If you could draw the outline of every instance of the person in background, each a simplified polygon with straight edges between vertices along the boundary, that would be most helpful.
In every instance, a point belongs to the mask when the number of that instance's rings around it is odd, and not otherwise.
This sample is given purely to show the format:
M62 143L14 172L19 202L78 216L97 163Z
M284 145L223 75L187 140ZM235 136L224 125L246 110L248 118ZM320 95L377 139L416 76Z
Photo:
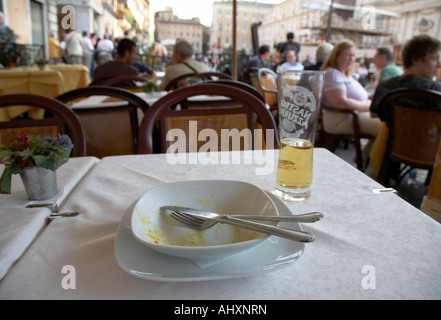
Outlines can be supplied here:
M389 108L379 109L379 101L389 92L401 88L421 88L435 90L441 92L441 83L434 80L438 70L441 66L440 57L441 59L441 43L438 39L425 35L419 35L414 37L406 43L402 51L402 57L404 68L404 73L400 76L396 76L388 78L380 82L373 97L370 109L372 116L378 117L383 121L390 125L390 113ZM441 107L438 103L430 101L423 101L414 101L414 104L422 104L437 108Z
M95 49L88 35L87 31L83 31L82 36L83 34L83 64L90 70L92 66L92 61Z
M201 62L192 59L193 49L190 43L183 39L177 41L174 47L173 54L173 63L167 67L165 74L160 86L161 91L164 91L170 81L182 75L194 73L198 73L209 72L208 66Z
M331 43L326 42L319 45L316 51L316 63L313 65L307 67L306 66L304 70L315 70L317 71L321 69L321 67L326 60L330 53L334 47Z
M136 60L133 64L133 65L137 70L140 75L143 74L147 74L150 80L151 80L155 81L157 78L156 74L152 68L141 62L137 61Z
M305 60L302 61L302 64L305 68L313 65L312 61L311 63L311 58L309 54L308 53L305 59Z
M90 36L90 40L92 44L94 47L95 49L97 42L96 38L96 34L94 31Z
M55 39L55 37L54 32L50 32L48 43L49 51L49 56L50 60L49 63L53 64L57 64L61 62L61 58L60 45L59 41Z
M304 66L299 62L297 61L298 59L298 53L294 50L288 50L286 53L286 57L287 61L280 66L280 69L283 70L288 70L299 71L304 70Z
M380 71L380 74L378 78L378 83L385 79L390 77L397 76L401 75L403 72L400 68L396 66L395 61L394 63L391 51L387 48L383 47L382 48L378 48L376 53L373 59L373 62L378 71Z
M356 72L359 78L358 79L359 82L366 88L369 84L370 83L369 78L369 72L368 70L365 62L361 62L358 67Z
M294 33L292 32L288 32L286 36L287 37L287 41L285 42L279 43L277 47L276 59L275 60L278 65L282 64L282 63L286 62L286 52L289 50L294 50L298 53L297 54L301 51L301 46L299 42L294 41Z
M163 64L167 64L167 60L168 54L167 48L162 44L160 40L157 40L155 43L154 49L151 51L150 56L153 57L159 58L160 62L161 60Z
M8 26L5 24L5 20L4 15L0 10L0 43L3 42L3 37L5 37L7 33L12 33L12 29ZM13 43L14 42L16 41L15 36L11 39Z
M66 44L67 60L69 64L82 64L83 50L83 42L82 37L79 33L72 29L70 29L70 30L66 37Z
M98 42L96 47L98 56L97 58L98 62L98 64L102 64L108 62L112 60L112 54L114 50L114 45L113 41L109 39L109 36L105 35L103 39Z
M119 43L117 49L117 54L115 60L111 61L101 64L95 69L94 76L93 84L98 85L114 77L127 75L138 76L138 71L133 65L137 57L136 50L137 49L136 44L132 41L128 39L122 39ZM128 86L132 85L131 83L127 83Z
M261 45L259 49L259 54L254 56L249 60L248 67L249 70L254 69L256 69L256 71L261 68L269 68L270 49L268 45Z
M368 92L351 76L354 70L354 66L356 54L356 48L354 43L349 40L342 40L335 45L328 58L321 68L326 71L324 81L322 103L327 106L333 107L337 109L350 109L359 111L360 133L376 136L381 128L381 120L370 117L370 106L371 102L368 98ZM351 114L323 110L323 125L326 132L333 134L353 134L353 122ZM370 146L364 151L369 151Z
M66 47L66 43L65 38L66 40L66 36L64 33L61 35L60 42L60 48L61 58L63 63L67 63L67 56Z

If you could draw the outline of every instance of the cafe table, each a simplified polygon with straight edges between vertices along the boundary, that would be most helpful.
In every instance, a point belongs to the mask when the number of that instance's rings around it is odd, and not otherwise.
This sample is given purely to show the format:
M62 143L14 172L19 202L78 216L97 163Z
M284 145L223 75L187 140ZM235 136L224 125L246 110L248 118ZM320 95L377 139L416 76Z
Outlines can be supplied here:
M225 152L215 153L209 159L205 153L185 154L179 163L171 154L133 155L103 158L85 175L62 205L62 211L80 211L77 217L53 220L36 239L24 255L0 283L0 299L163 299L184 300L203 299L210 300L253 299L441 299L441 225L391 192L381 192L381 185L325 149L317 148L314 152L314 173L312 194L306 201L278 203L279 210L289 209L293 215L317 210L324 214L324 219L314 223L301 225L304 230L316 234L315 242L304 244L272 236L259 246L229 258L206 265L197 265L194 261L170 257L154 252L131 237L129 220L131 206L146 190L161 184L179 181L216 179L245 181L260 187L270 193L275 185L278 150ZM293 251L292 256L282 254L282 248ZM261 261L273 259L266 269ZM184 269L189 273L179 276Z
M63 75L59 71L46 68L44 70L34 67L17 67L19 68L5 69L0 69L0 95L15 94L36 94L48 97L53 98L65 92L64 79ZM25 112L29 112L30 117L38 119L43 117L44 110L27 106L23 106L19 108L3 108L0 112L0 121L5 121L13 118Z
M58 71L63 75L64 80L65 92L84 87L86 87L90 84L91 80L89 74L89 69L85 65L79 64L63 64L52 64L46 65L47 69Z
M102 95L94 95L73 103L71 106L72 109L98 108L114 107L118 107L123 106L128 104L128 102L115 97L106 96ZM138 96L147 102L149 106L153 105L156 101L167 94L167 92L163 91L161 92L148 93L142 92L133 92Z
M4 194L0 195L0 282L12 266L16 263L26 250L44 229L48 221L47 219L55 207L44 207L26 208L26 206L31 205L51 204L55 203L60 208L69 195L78 183L99 160L93 157L84 157L80 158L73 158L63 165L57 171L57 181L58 193L51 199L39 201L29 201L22 182L18 174L12 176L11 187L11 194ZM3 172L4 166L0 163L0 172Z

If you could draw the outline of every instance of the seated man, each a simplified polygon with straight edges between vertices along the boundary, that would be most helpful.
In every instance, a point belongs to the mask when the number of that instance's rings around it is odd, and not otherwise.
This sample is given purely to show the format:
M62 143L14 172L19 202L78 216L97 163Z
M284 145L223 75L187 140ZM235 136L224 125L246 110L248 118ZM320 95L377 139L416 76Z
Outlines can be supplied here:
M261 45L259 49L259 54L252 57L249 61L248 65L248 69L253 69L253 68L257 70L261 68L269 68L270 49L268 45Z
M379 78L379 82L389 77L402 75L402 71L399 67L398 68L393 60L392 53L388 48L382 47L383 48L378 48L376 53L373 59L373 61L377 69L381 71Z
M389 125L390 123L390 117L389 108L379 109L378 105L381 98L391 91L402 88L422 88L441 91L441 83L434 81L437 71L441 66L440 60L441 54L441 43L439 40L426 35L417 35L406 43L403 49L402 54L404 69L404 73L400 76L391 77L380 82L373 97L370 109L372 117L378 116ZM422 104L437 107L441 107L437 104L430 101L412 101L412 103Z
M193 50L191 44L184 40L178 40L175 45L173 51L173 64L166 68L166 72L160 86L161 91L164 91L168 84L174 79L182 75L196 73L200 73L209 72L208 67L204 63L192 60Z
M98 85L112 78L119 76L138 76L138 71L133 65L136 59L136 44L132 41L128 39L122 39L118 45L117 51L117 55L114 61L110 61L100 65L95 69L93 84ZM127 83L128 86L132 85L131 83Z
M286 55L286 62L283 63L280 67L281 71L282 70L299 71L304 70L304 66L299 62L298 61L298 53L294 50L287 50Z

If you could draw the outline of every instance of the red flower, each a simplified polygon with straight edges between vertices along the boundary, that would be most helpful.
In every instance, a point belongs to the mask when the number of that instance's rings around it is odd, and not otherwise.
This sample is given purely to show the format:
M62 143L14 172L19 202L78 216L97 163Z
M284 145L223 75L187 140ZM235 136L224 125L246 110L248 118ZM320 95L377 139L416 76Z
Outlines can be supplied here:
M22 157L18 157L17 159L18 165L19 163L20 168L24 168L29 166L30 164L29 160L27 159L25 159L24 161Z
M16 138L16 142L15 144L17 148L25 150L26 149L27 149L32 146L30 145L28 137L27 138L26 133L19 133L19 137Z

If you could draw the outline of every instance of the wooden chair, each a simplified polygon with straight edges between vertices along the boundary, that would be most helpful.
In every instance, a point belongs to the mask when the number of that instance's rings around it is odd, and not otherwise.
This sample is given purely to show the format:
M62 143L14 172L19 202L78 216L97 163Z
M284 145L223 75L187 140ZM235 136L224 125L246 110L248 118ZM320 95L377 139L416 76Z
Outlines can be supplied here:
M121 106L110 106L106 107L101 105L77 108L73 107L74 112L78 115L86 132L87 148L87 155L94 156L101 158L106 156L130 154L136 154L138 149L138 144L139 114L144 114L149 107L147 102L132 92L120 88L104 86L94 86L73 90L60 95L56 99L70 105L75 101L93 96L107 96L106 101L126 102Z
M403 88L391 92L385 95L379 103L379 108L386 111L390 116L389 133L386 151L377 179L377 181L384 185L388 185L391 177L391 168L396 163L403 163L406 167L424 169L432 171L438 148L441 131L441 92L426 89L408 88ZM410 169L405 167L400 173L397 179L398 183ZM427 180L430 181L430 174Z
M209 141L193 141L189 138L197 140L200 132L204 129L213 129L217 138L216 147L218 151L225 150L230 146L229 141L222 145L222 129L236 129L240 132L244 129L248 129L252 133L256 127L262 126L263 136L268 145L268 139L273 139L272 143L275 149L279 147L279 143L275 121L261 100L243 90L230 86L214 83L204 83L177 89L157 101L146 113L140 128L139 137L139 153L152 153L158 149L162 152L166 152L171 143L180 151L194 152L198 150ZM223 107L217 105L212 107L178 110L175 106L191 97L202 95L221 95L237 102L233 107L229 102ZM236 145L235 149L248 149L256 147L257 141L253 134L244 139L240 139L240 146ZM183 134L184 141L167 141L167 134L173 129L181 129L175 131ZM159 126L160 136L160 148L155 147L154 132ZM272 130L272 134L267 135L267 130ZM175 146L179 142L183 142L183 145ZM196 129L196 135L190 131ZM189 128L195 124L197 128ZM211 138L206 139L211 142Z
M278 109L277 78L277 74L271 70L266 68L261 68L258 70L257 77L258 83L260 88L263 93L264 98L266 103L270 108L270 110L277 119L278 115Z
M40 108L46 111L45 118L36 120L32 119L17 119L0 122L0 145L10 145L20 132L25 132L29 134L38 134L42 136L46 136L57 137L59 133L69 135L74 145L72 152L73 157L86 156L86 144L85 133L81 123L77 115L63 103L54 99L42 96L31 94L15 94L0 96L0 108L19 106L24 105Z
M229 75L224 73L212 72L206 72L204 73L191 73L180 76L175 78L168 83L165 89L165 91L175 90L179 87L180 83L189 78L193 78L196 79L201 80L201 82L205 80L219 80L217 79L233 80L233 78Z
M107 80L102 83L101 85L105 86L109 86L122 88L133 92L141 92L143 88L138 86L134 83L136 82L145 82L148 80L146 79L141 77L135 76L119 76Z
M365 171L365 166L363 163L363 159L361 145L361 138L374 139L374 136L363 134L360 131L359 119L358 116L359 112L355 110L345 109L339 109L321 104L321 111L326 110L334 112L350 114L352 118L353 130L353 134L346 135L340 134L334 134L327 132L325 128L321 122L321 128L319 134L319 139L323 139L324 147L330 151L334 152L338 145L341 139L352 140L356 151L356 158L357 168L361 171Z

